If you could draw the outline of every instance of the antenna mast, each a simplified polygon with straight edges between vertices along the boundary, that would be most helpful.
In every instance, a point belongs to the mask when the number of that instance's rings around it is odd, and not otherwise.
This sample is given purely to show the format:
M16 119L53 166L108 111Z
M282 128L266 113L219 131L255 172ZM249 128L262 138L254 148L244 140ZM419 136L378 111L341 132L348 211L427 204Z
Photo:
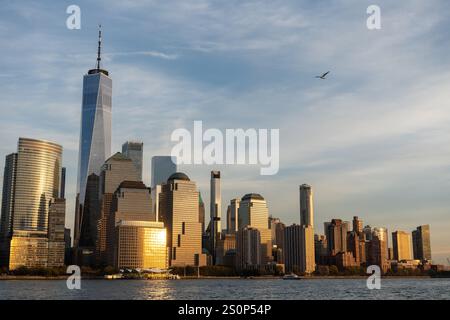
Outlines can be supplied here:
M101 54L101 40L102 42L101 33L101 25L99 25L99 30L98 47L97 64L96 68L98 72L99 69L100 71Z

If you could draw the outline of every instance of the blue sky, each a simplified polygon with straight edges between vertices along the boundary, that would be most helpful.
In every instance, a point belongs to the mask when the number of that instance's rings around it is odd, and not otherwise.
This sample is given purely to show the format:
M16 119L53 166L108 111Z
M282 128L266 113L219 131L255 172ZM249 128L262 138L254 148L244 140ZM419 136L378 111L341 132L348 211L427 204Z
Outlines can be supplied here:
M150 183L150 156L170 153L173 144L170 140L171 131L181 127L192 128L193 120L202 120L205 128L280 128L280 172L274 176L259 176L259 166L186 166L182 168L199 186L208 209L209 170L222 169L223 215L230 199L252 192L260 193L268 200L270 213L288 223L299 222L298 186L305 182L314 186L316 230L322 232L323 222L335 218L349 219L358 214L367 225L410 231L420 224L431 224L433 257L441 262L450 255L450 104L450 82L449 1L409 1L208 1L204 0L164 1L105 0L101 1L16 1L0 0L0 110L0 165L7 153L15 152L18 136L48 139L64 146L64 164L68 169L67 194L67 225L72 227L73 222L81 101L82 76L95 65L97 25L103 24L104 55L103 64L113 78L113 151L119 151L122 143L128 139L143 139L145 149L144 182ZM366 9L371 3L381 6L382 30L371 31L366 28ZM74 3L81 8L81 30L66 29L66 7ZM328 81L315 80L314 75L331 69Z

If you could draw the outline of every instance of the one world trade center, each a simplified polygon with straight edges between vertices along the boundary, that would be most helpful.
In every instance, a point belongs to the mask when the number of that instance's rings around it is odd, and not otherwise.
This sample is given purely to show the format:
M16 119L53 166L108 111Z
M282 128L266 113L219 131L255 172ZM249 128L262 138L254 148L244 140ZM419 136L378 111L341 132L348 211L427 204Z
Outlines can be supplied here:
M92 174L100 175L101 168L105 161L111 154L111 119L112 97L112 81L107 70L101 68L101 30L99 30L97 60L96 67L88 71L83 80L82 110L81 121L81 129L79 147L78 178L77 181L77 202L74 231L74 245L77 246L80 235L80 231L85 202L88 178Z

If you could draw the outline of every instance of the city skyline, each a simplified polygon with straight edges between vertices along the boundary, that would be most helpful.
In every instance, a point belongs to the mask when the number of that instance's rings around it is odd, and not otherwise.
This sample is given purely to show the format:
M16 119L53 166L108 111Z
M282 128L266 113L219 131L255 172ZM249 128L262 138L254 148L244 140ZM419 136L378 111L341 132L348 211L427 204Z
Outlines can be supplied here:
M414 17L432 5L415 2L410 6L383 4L387 14L384 21L381 40L363 28L353 36L360 42L356 45L345 36L349 30L364 22L355 3L337 9L333 6L324 9L321 25L314 20L316 7L304 4L297 6L289 2L279 8L253 1L249 6L256 14L238 4L233 8L224 5L225 12L245 10L240 19L231 24L237 34L225 38L221 24L197 34L193 30L213 16L222 22L226 13L219 13L214 5L204 1L196 6L191 2L174 6L172 16L164 4L156 7L160 16L156 19L165 31L188 23L189 19L200 18L194 26L173 34L170 40L163 40L157 30L142 20L143 27L128 26L121 32L122 23L116 20L121 9L138 21L147 5L127 6L127 3L112 2L108 17L91 15L87 12L102 5L90 5L83 1L79 4L84 14L81 30L71 31L64 28L65 14L49 8L50 4L32 5L6 4L0 25L0 39L6 44L12 36L17 49L6 45L0 81L4 98L0 105L4 115L0 121L3 143L0 147L0 164L14 149L18 138L23 136L53 141L64 146L63 166L67 168L67 225L73 230L82 76L95 62L97 20L104 25L104 63L114 79L113 154L128 140L139 140L145 143L143 181L150 186L150 163L152 155L170 154L170 131L202 118L209 127L281 127L280 174L272 177L261 177L256 166L180 166L180 170L196 181L205 201L205 207L209 208L209 174L212 169L222 172L222 221L230 200L248 193L260 193L268 202L270 212L287 224L299 223L298 186L303 183L313 185L315 192L315 232L323 235L322 223L338 217L349 221L356 215L372 226L385 227L391 232L398 230L413 231L418 225L430 224L433 255L441 263L450 255L448 230L450 223L448 218L449 202L445 193L449 186L448 171L450 160L447 149L449 132L444 126L450 115L438 101L448 101L446 90L450 82L448 73L435 74L436 65L429 62L419 62L424 54L437 55L447 52L445 45L436 46L433 41L446 34L438 17L428 12L425 31L414 28ZM309 81L319 68L328 67L331 59L333 65L332 82L326 84ZM323 44L325 31L335 27L344 34L345 49L337 43ZM32 31L25 30L7 16L10 12L26 25L43 15L49 18ZM393 68L403 68L393 56L406 57L416 63L405 75L392 74ZM11 84L26 71L23 84L33 99L21 99ZM264 27L253 41L241 28L253 26L243 23L246 15L258 27ZM361 66L349 66L355 47L366 47L368 54L360 56ZM353 16L345 23L323 22L336 11L339 16ZM405 45L407 41L417 37L434 48L427 51L416 44ZM258 20L257 13L277 12L270 19ZM274 114L272 108L281 106L289 117ZM270 115L266 120L253 113L260 108ZM28 32L46 46L34 47ZM278 82L272 97L263 92ZM301 34L291 39L285 35L298 30ZM277 67L266 63L273 58L279 58ZM414 13L413 18L403 15L405 8ZM304 48L303 54L283 54ZM22 66L16 65L15 55L21 58ZM449 4L437 1L443 11ZM135 34L124 42L123 34ZM420 84L405 78L421 78ZM293 72L285 67L294 62ZM316 32L308 31L311 26L319 28ZM378 69L371 66L370 61L377 62ZM59 80L63 69L67 78ZM145 35L146 44L137 41ZM294 125L289 118L298 121L300 126ZM217 35L216 40L210 43L209 38ZM175 13L187 12L184 18ZM53 89L61 93L55 98ZM306 138L298 142L298 135ZM11 35L5 32L11 26ZM389 78L388 85L381 82Z

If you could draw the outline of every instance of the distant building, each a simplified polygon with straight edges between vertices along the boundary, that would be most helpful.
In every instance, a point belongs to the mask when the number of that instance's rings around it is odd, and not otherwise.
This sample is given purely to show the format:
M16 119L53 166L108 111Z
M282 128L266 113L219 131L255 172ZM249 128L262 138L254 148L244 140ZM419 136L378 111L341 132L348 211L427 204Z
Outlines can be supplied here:
M247 227L240 228L237 234L236 264L237 270L241 271L246 270L257 270L261 268L262 263L261 259L262 255L260 251L261 251L261 239L260 232L258 229L246 226Z
M227 212L227 233L236 233L238 230L238 214L240 203L240 199L236 198L231 200Z
M201 230L202 226L199 220L199 194L195 182L191 181L187 175L183 173L175 173L168 178L167 183L163 184L159 200L160 202L160 217L167 229L167 245L169 248L169 266L184 266L188 265L195 266L201 266L206 265L206 256L202 250L202 234Z
M313 228L309 226L294 224L285 228L284 243L284 256L286 272L294 272L310 274L315 271L315 262L314 239Z
M352 231L357 232L358 234L363 232L363 222L358 216L354 216L352 221L353 227Z
M151 187L153 188L157 185L161 185L166 183L168 178L173 174L177 172L176 160L170 156L153 156L151 162Z
M210 188L210 215L211 227L210 231L211 251L213 258L213 263L216 264L216 255L217 243L221 236L222 229L221 228L221 176L220 171L211 171Z
M218 240L216 251L216 264L219 265L225 265L227 264L226 257L228 253L228 256L230 251L236 251L236 233L232 233L234 234L222 234L221 239ZM231 263L229 262L228 262L228 266L234 266L229 264Z
M61 171L61 176L60 193L59 198L61 199L65 199L65 194L66 176L66 169L64 166Z
M332 219L332 221L324 224L326 235L328 251L330 256L334 256L340 252L347 252L347 240L348 224L339 219Z
M270 217L269 220L272 238L272 244L274 257L274 261L275 261L280 264L284 264L284 260L283 256L284 252L284 234L285 224L281 222L282 221L278 218L274 218Z
M424 261L431 261L432 257L431 253L430 230L430 226L428 225L417 226L417 229L412 232L413 250L414 255L414 259Z
M259 230L261 243L261 250L259 251L261 254L261 263L264 265L272 261L272 246L271 231L268 227L268 221L269 213L266 201L260 194L251 193L244 195L241 199L238 211L238 228L240 229L246 227L254 228Z
M328 261L327 256L328 258L327 240L325 235L321 235L315 234L314 238L315 240L315 246L314 244L315 250L315 259L316 265L324 265L328 264Z
M122 154L126 157L131 159L137 171L139 180L137 181L142 181L143 165L143 142L127 141L122 146Z
M176 158L169 156L153 156L151 162L151 180L152 196L153 210L156 214L158 221L162 220L159 216L160 209L159 208L159 201L161 190L161 185L166 183L168 178L173 174L177 172Z
M201 194L199 191L199 222L201 223L202 227L201 232L202 230L202 235L205 231L205 205L201 196Z
M411 248L411 234L403 231L396 231L392 233L394 260L400 261L405 260L410 260L412 259Z
M48 227L48 256L47 267L59 267L64 265L65 261L65 252L66 248L65 237L65 225L66 203L66 199L55 199L51 201L49 206Z
M314 221L313 198L313 194L312 187L306 184L302 184L299 188L300 194L300 219L301 225L310 226L314 226Z

